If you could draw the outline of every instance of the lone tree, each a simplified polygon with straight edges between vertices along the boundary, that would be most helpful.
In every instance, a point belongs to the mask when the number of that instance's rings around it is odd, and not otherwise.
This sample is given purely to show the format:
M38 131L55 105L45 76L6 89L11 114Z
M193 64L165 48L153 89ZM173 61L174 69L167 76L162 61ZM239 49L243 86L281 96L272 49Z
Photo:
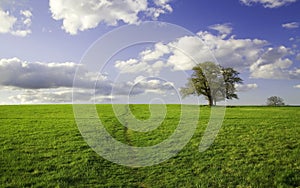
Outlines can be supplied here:
M285 105L284 100L280 97L276 96L272 96L268 98L267 101L267 105L270 106L283 106Z
M238 72L232 68L225 68L212 62L206 62L204 63L198 64L192 69L193 73L189 79L186 85L180 91L182 96L185 97L189 95L196 95L198 96L203 95L208 100L209 106L216 105L216 102L226 99L234 99L232 98L238 99L236 92L235 83L243 83L243 80L238 76L240 72Z

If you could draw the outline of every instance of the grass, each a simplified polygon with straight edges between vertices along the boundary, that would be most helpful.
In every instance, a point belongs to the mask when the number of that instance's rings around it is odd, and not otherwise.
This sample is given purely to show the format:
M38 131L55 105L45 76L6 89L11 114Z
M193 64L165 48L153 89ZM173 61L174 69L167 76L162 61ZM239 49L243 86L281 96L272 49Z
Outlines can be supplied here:
M209 117L209 107L200 107L200 121L194 136L178 155L158 165L139 168L131 168L112 163L104 159L92 150L83 139L75 123L71 105L25 105L23 106L0 106L0 187L295 187L300 186L300 107L228 107L223 125L215 142L208 150L202 153L198 152L198 147ZM98 105L99 116L112 136L125 143L136 146L147 146L159 143L170 135L174 130L179 120L179 105L169 105L167 116L162 124L158 129L145 133L138 133L124 128L118 121L109 105ZM132 105L131 109L136 117L140 119L148 118L150 114L146 105Z

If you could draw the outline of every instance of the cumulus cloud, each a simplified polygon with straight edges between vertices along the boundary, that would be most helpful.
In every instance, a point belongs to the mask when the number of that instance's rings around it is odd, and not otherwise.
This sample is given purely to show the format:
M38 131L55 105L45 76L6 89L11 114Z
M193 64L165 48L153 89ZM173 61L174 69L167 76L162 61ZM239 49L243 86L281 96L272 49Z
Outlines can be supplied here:
M258 59L263 52L263 48L268 45L267 41L256 39L237 39L233 36L226 39L221 35L213 35L212 33L205 31L201 31L195 36L184 36L165 44L158 43L151 49L147 49L141 52L138 58L133 58L126 61L116 61L115 67L124 72L128 72L145 71L159 73L162 68L168 67L176 71L181 70L190 70L195 64L210 61L214 61L218 60L218 63L226 67L233 67L239 70L245 69Z
M0 9L0 21L1 19L0 26L0 33L9 33L11 30L17 19L15 17L11 16L10 16L9 12L4 12L4 11Z
M225 67L232 67L239 71L245 71L249 72L252 78L277 79L297 79L300 77L299 68L292 68L293 62L292 60L295 55L295 59L299 58L293 49L282 46L277 47L272 45L267 41L259 39L253 39L247 38L243 39L239 39L234 36L227 37L225 38L220 34L215 35L207 31L199 31L196 36L186 36L180 37L175 40L165 44L161 43L157 43L153 48L149 48L141 52L138 57L123 61L117 61L115 67L121 71L131 73L138 71L144 71L156 75L160 73L162 69L167 68L174 71L187 70L191 70L196 63L201 63L207 61L213 61Z
M142 13L146 15L150 16L154 19L167 12L172 12L172 8L169 3L170 0L155 0L152 7L149 6L149 2L146 0L116 0L112 1L104 0L88 0L90 1L82 0L49 0L50 10L52 14L52 18L56 20L63 20L63 24L62 28L68 33L74 35L81 31L97 27L100 23L104 23L112 26L116 25L121 21L128 24L134 24L139 23L140 19L139 17Z
M137 82L117 83L112 84L111 81L107 83L106 87L97 87L96 90L92 89L79 88L74 90L71 88L64 87L54 88L27 89L14 88L10 88L10 90L14 90L16 94L9 97L10 103L23 104L29 104L52 103L95 103L103 103L118 99L124 97L126 98L148 93L163 94L173 89L173 83L169 82L165 82L157 79L144 79Z
M201 31L195 36L184 36L177 39L164 45L164 47L156 47L162 45L160 42L159 45L155 45L154 49L150 50L149 49L141 53L140 56L135 63L143 62L143 67L150 70L154 67L147 62L147 60L155 61L163 57L167 60L159 62L161 66L156 66L156 72L159 72L159 69L166 67L172 68L174 70L190 70L197 63L201 63L207 61L214 61L218 60L218 63L226 67L233 67L240 70L250 66L254 62L255 62L262 53L262 48L268 45L267 41L256 39L237 39L233 37L226 39L221 35L213 35L212 33L205 31Z
M282 24L282 27L288 29L292 29L299 28L299 23L297 22L292 22L288 23Z
M143 92L148 93L165 93L165 92L173 89L174 87L174 83L168 81L164 81L160 79L156 78L147 78L142 76L138 76L134 81L135 82L128 82L132 87L131 86L132 90L131 92L136 93L135 90L138 91L142 90Z
M165 62L163 56L167 55L171 53L171 48L168 44L164 44L160 42L159 42L155 44L153 48L149 48L145 50L140 52L138 58L133 58L126 60L119 60L115 62L115 68L116 68L122 73L130 73L143 72L149 74L147 75L155 76L159 75L161 69L167 66Z
M287 57L292 54L291 50L283 46L281 46L277 48L269 48L255 63L250 66L251 75L253 78L257 78L278 79L287 79L291 78L292 74L293 73L289 71L289 69L293 63L291 59Z
M264 47L268 45L268 41L257 39L238 39L233 36L227 39L222 38L222 36L216 36L208 32L199 32L198 34L205 42L209 47L214 55L221 65L228 67L233 67L240 70L252 64L261 54Z
M234 67L235 69L242 70L248 67L260 56L262 52L262 48L269 44L268 42L263 40L257 39L237 39L233 36L226 39L221 35L215 35L209 32L205 31L201 31L196 34L199 36L182 37L178 39L169 45L176 47L173 50L171 55L168 60L168 64L174 67L175 70L189 70L197 63L201 63L207 61L213 61L220 64L225 67ZM189 57L182 53L183 50L187 54L193 54L193 60ZM199 38L203 41L199 43Z
M168 44L170 46L171 52L166 64L174 70L191 70L197 63L201 63L207 61L213 61L212 55L211 55L209 47L203 43L199 37L195 36L183 36Z
M116 61L115 66L117 68L123 73L133 73L139 71L149 71L149 67L147 63L145 62L140 62L139 60L135 59L128 59L130 60L122 61Z
M216 24L208 27L210 28L210 29L218 31L222 36L224 38L230 34L231 34L231 33L233 29L229 23L224 23L226 24Z
M10 103L21 104L39 104L43 103L47 104L52 103L64 103L68 104L73 103L71 102L78 103L82 102L87 103L91 103L95 102L97 103L110 101L111 100L115 98L113 96L96 94L98 95L89 95L85 94L88 92L92 92L94 91L83 89L79 89L74 92L71 88L66 88L62 87L60 88L55 88L47 89L49 88L35 89L30 89L16 90L18 94L9 97ZM73 96L71 95L76 95L76 97L73 102Z
M33 89L44 88L70 87L72 87L73 83L74 74L78 65L72 62L58 63L31 62L23 61L17 58L12 58L10 59L0 59L0 84L7 86L13 86L21 88L29 88ZM82 73L82 76L87 76Z
M254 4L257 4L258 3L263 5L263 7L268 8L276 8L284 6L289 4L292 3L296 2L298 0L240 0L240 2L248 6L250 6Z
M71 103L72 101L72 90L69 88L57 88L55 89L29 89L21 90L20 89L19 94L12 96L9 97L12 103L23 104L29 104L48 103Z
M96 88L96 94L99 95L104 95L108 96L110 95L115 97L118 96L134 96L142 94L151 93L164 93L168 91L173 89L175 83L164 81L158 78L150 77L139 76L134 79L134 81L127 81L117 82L111 83L105 87L97 85Z
M9 99L15 103L71 103L72 95L75 96L76 102L104 102L110 100L116 100L121 96L126 96L130 95L134 96L149 93L162 93L173 88L173 83L169 82L165 82L156 78L138 78L133 82L123 80L114 82L108 79L107 75L89 71L82 65L77 64L73 62L66 62L62 63L54 62L50 63L40 62L31 62L23 61L17 58L12 58L8 59L0 59L0 86L3 88L9 88L18 94L11 96ZM74 86L73 82L76 71L76 85ZM80 69L76 70L80 65ZM72 90L73 86L76 90Z
M211 57L209 54L209 49L204 47L205 46L198 37L190 36L184 36L184 37L177 39L174 41L165 44L160 42L155 44L153 48L149 48L145 50L140 52L137 58L133 58L126 60L120 60L115 62L115 66L120 72L125 73L129 73L142 72L146 73L151 76L158 76L163 68L167 68L175 70L188 70L192 68L195 64L194 59L188 56L188 54L198 55L200 48L206 48L202 50L206 52L207 55L200 58L204 60L207 57Z
M157 6L169 11L170 13L172 10L172 8L169 3L172 1L170 0L154 0L154 2Z
M300 79L300 68L295 68L293 69L288 71L288 75L290 79Z
M296 85L295 84L294 88L299 89L300 89L300 84Z
M0 33L6 34L7 33L17 36L24 37L31 33L31 30L29 29L31 25L31 21L32 13L28 10L21 10L19 13L19 18L18 18L13 15L8 11L5 11L0 8L0 21L1 19L0 26Z
M155 20L162 14L167 14L165 13L172 12L173 10L173 9L169 3L170 2L172 1L170 0L154 0L154 5L155 3L156 7L148 7L147 11L146 12L147 15L151 17Z
M254 83L255 84L236 84L235 86L238 92L244 92L252 90L258 88L258 85Z
M142 60L147 61L157 60L158 59L162 57L166 54L170 53L170 49L169 46L166 45L160 42L155 44L154 50L150 49L144 50L146 51L141 52L140 56L142 57Z

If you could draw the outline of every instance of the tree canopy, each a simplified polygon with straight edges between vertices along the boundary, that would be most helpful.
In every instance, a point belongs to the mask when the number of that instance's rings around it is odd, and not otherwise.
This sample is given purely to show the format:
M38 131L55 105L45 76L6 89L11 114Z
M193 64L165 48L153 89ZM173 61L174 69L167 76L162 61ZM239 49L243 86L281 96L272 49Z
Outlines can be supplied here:
M283 106L285 105L284 100L280 97L276 96L272 96L268 98L267 101L267 105L270 106Z
M180 91L183 97L190 95L196 95L198 96L203 95L207 99L210 106L216 105L216 101L221 101L227 99L238 99L236 92L235 84L244 82L239 76L239 72L238 72L232 68L225 68L212 62L205 62L197 65L192 68L193 72L186 85Z

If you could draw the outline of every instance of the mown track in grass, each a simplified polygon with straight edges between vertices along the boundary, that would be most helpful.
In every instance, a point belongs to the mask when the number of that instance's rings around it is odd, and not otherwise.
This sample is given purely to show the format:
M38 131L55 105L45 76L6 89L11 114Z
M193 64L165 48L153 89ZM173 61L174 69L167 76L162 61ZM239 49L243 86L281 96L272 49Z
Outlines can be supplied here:
M194 136L184 149L174 158L155 166L140 168L129 168L112 163L99 156L86 144L77 128L74 118L71 105L29 105L27 106L0 106L0 187L129 187L261 187L295 187L300 186L300 107L235 107L227 108L224 123L214 144L206 152L198 153L198 147L209 117L209 107L200 107L200 121ZM147 133L139 133L129 130L124 134L124 128L115 116L110 105L98 105L99 116L109 132L117 139L125 143L130 140L130 144L138 146L146 146L156 144L167 138L178 125L180 110L178 105L168 105L168 112L165 120L159 128ZM142 119L148 118L150 114L147 105L132 105L131 109L136 117Z

